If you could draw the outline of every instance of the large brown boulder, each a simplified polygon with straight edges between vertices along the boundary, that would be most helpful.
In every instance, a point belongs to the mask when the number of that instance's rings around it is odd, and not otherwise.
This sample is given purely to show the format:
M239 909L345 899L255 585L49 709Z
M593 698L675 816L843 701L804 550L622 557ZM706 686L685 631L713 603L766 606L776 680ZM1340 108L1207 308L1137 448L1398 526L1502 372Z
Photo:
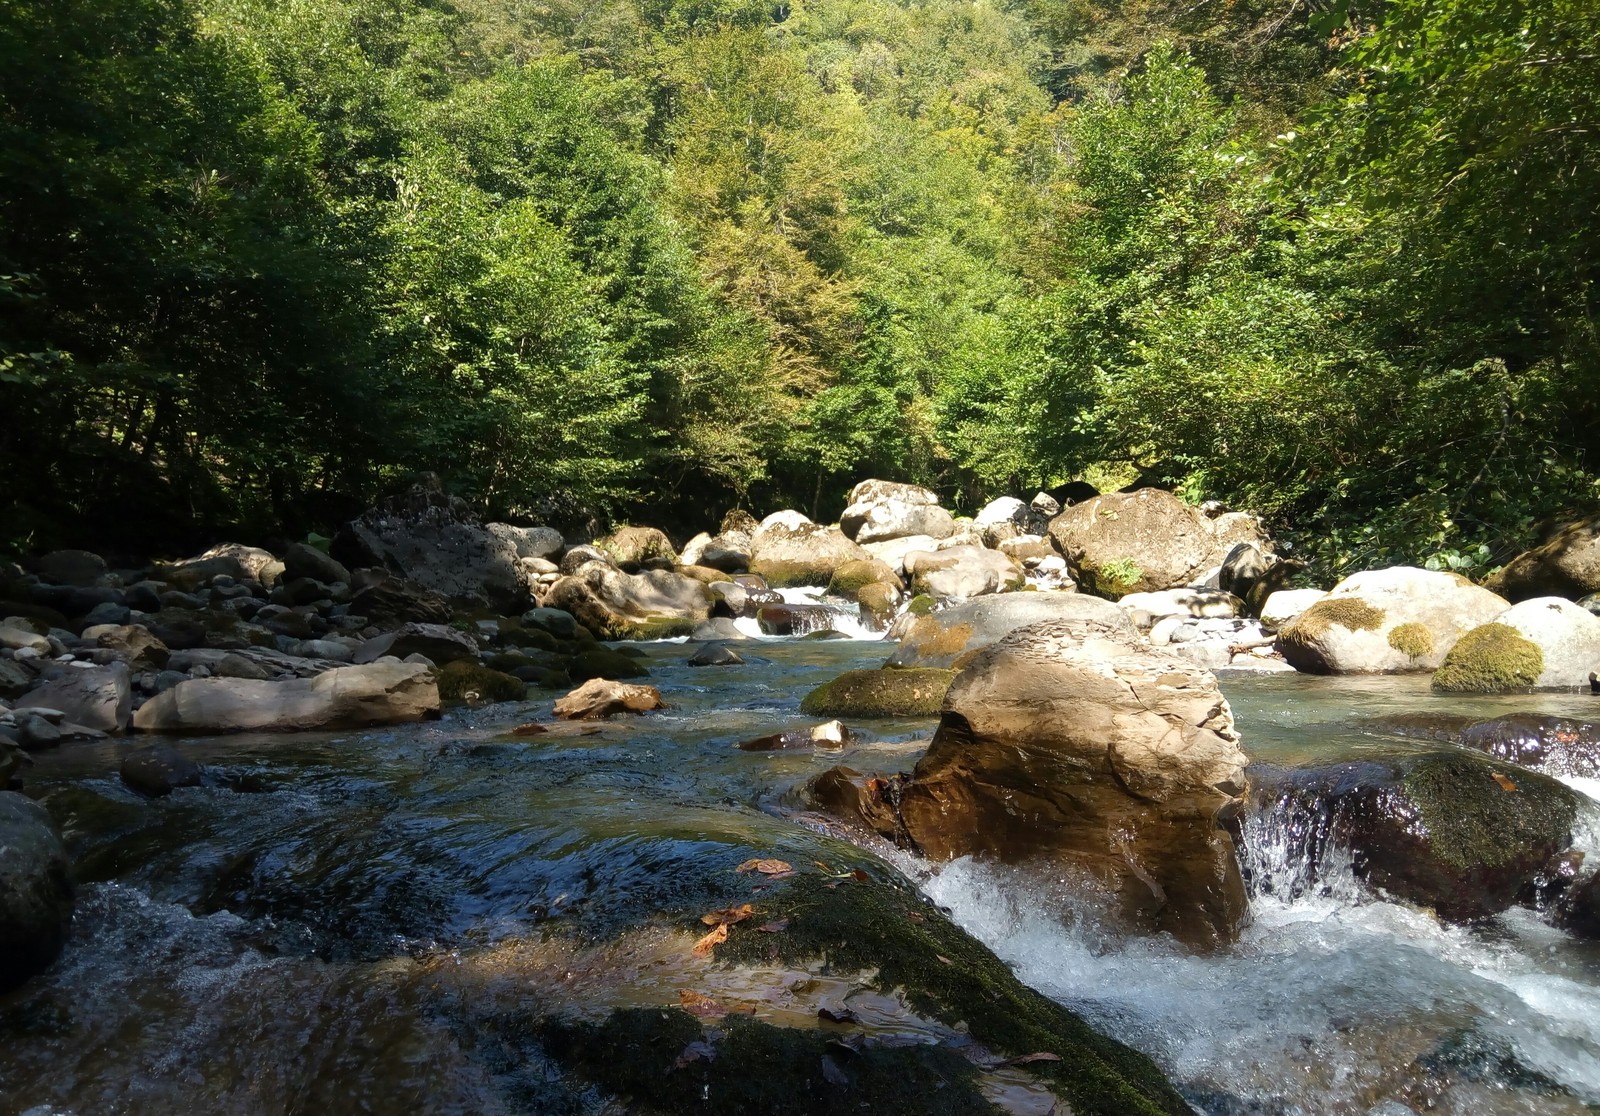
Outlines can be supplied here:
M909 553L904 558L904 565L910 580L913 593L948 599L964 599L1021 589L1025 581L1021 564L1000 551L977 546L959 545L931 552L923 551Z
M872 557L836 527L816 524L795 512L780 512L766 518L752 539L750 571L764 578L768 584L778 587L806 585L826 586L840 566L853 562L867 560Z
M1293 667L1304 672L1327 674L1429 672L1436 670L1463 634L1492 621L1507 609L1505 600L1455 574L1408 567L1395 567L1354 573L1279 631L1275 647Z
M1272 546L1255 517L1233 512L1213 520L1167 491L1148 488L1129 493L1105 493L1069 507L1051 522L1049 531L1077 583L1087 591L1114 598L1128 593L1154 591L1192 584L1218 566L1237 543L1248 542L1267 552Z
M1068 623L1082 639L1093 633L1135 642L1140 636L1125 610L1102 598L1063 592L1031 592L982 597L918 617L887 663L893 667L961 668L981 651L1018 628L1048 620Z
M1488 588L1514 602L1541 596L1558 596L1574 600L1600 590L1600 514L1568 524L1539 546L1518 555L1486 583Z
M647 570L630 575L597 560L580 565L574 573L553 583L542 604L568 612L600 639L649 639L690 634L699 622L709 617L715 597L700 580L665 570Z
M1089 877L1102 887L1112 915L1138 930L1168 932L1192 945L1209 946L1232 941L1248 916L1247 902L1231 836L1223 824L1243 801L1245 760L1229 707L1213 675L1182 659L1125 640L1090 634L1086 639L1072 622L1052 621L1017 629L974 659L951 685L935 739L900 794L899 814L906 836L924 854L937 859L984 854L1007 862L1047 860Z
M168 733L219 733L237 731L290 731L360 727L420 720L439 713L440 697L434 673L421 664L385 662L329 669L310 678L272 681L217 677L187 680L147 701L134 715L133 725L138 731Z

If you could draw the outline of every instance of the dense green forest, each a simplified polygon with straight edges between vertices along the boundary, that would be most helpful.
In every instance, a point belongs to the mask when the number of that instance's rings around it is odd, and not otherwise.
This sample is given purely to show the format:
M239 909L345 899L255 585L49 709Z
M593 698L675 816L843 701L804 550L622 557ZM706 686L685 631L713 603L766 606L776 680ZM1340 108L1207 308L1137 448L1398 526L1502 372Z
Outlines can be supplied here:
M929 483L958 508L1083 477L1103 488L1141 480L1259 510L1324 569L1423 558L1477 573L1532 537L1540 520L1599 503L1600 346L1594 293L1600 264L1600 6L1589 0L406 0L7 0L0 26L0 548L93 544L137 548L326 528L404 477L430 469L489 515L568 525L597 516L700 528L732 506L832 515L850 481L873 475Z

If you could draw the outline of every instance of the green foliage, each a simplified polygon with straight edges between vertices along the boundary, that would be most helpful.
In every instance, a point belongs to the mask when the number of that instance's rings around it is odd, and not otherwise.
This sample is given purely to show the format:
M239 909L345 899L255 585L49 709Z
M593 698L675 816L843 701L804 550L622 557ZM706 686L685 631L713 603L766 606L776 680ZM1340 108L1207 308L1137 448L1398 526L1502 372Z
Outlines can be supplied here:
M1600 10L1578 0L1326 0L1195 5L1179 0L1039 0L995 7L950 0L813 0L800 6L729 0L123 0L16 0L0 10L0 391L1 545L95 544L172 550L216 535L323 532L417 469L436 472L486 514L577 524L614 516L696 530L724 506L797 507L825 520L851 482L873 474L937 486L958 509L1074 477L1143 478L1264 512L1320 576L1402 560L1479 575L1531 540L1539 520L1600 502L1590 447L1600 392L1600 339L1593 330L1600 159L1590 133L1600 105Z

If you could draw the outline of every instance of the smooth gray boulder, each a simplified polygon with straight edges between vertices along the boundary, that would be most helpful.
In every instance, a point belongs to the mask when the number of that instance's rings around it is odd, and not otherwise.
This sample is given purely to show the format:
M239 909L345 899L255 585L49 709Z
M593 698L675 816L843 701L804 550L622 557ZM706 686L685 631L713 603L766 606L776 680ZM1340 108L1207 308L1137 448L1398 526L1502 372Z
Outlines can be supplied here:
M15 703L18 709L42 707L61 711L69 722L106 733L120 733L128 728L132 713L132 684L128 667L120 662L109 666L69 669L26 694Z
M422 664L383 662L330 669L311 678L271 681L219 678L191 679L153 697L135 713L133 725L138 731L172 733L218 733L238 731L295 731L326 728L352 728L420 720L437 714L441 703L434 673Z
M1085 638L1090 634L1136 642L1141 638L1126 611L1111 601L1082 594L1057 592L1026 592L982 597L919 617L888 661L890 667L915 667L960 668L980 650L996 643L1013 630L1044 621L1061 621L1075 626Z

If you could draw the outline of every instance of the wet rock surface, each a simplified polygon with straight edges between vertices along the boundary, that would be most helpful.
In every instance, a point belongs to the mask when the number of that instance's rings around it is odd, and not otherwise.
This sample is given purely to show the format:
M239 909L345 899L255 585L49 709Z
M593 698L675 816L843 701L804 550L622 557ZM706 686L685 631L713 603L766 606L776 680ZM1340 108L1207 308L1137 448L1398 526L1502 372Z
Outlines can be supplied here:
M1301 854L1315 864L1334 846L1350 851L1356 876L1404 900L1433 908L1443 917L1458 920L1480 918L1508 909L1552 859L1570 847L1579 796L1550 777L1467 752L1418 750L1360 762L1296 768L1256 765L1249 770L1256 811L1291 817L1291 828L1307 842Z
M8 991L49 965L63 947L72 915L73 897L67 854L46 809L14 792L0 790L0 994Z

